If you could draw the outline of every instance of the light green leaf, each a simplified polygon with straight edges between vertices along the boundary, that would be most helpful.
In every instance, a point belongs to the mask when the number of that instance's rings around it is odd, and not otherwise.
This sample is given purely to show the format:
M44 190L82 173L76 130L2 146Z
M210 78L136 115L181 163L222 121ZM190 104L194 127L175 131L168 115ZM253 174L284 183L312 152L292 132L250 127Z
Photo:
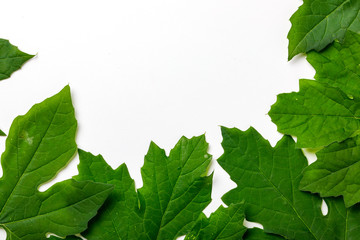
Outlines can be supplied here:
M10 128L9 135L6 140L6 148L1 158L1 162L3 170L3 176L0 180L0 225L7 231L7 239L36 240L46 239L46 233L53 233L59 236L64 236L78 233L85 230L88 220L94 216L112 189L109 185L90 182L79 182L72 180L57 183L45 192L39 192L38 187L43 183L53 178L59 170L67 164L76 151L75 136L77 124L74 115L70 94L70 89L67 85L61 92L39 104L34 105L26 115L17 117Z
M345 39L343 43L335 42L327 48L319 53L314 51L308 53L307 59L316 71L315 79L320 82L325 83L331 86L340 88L345 93L352 97L354 96L360 98L360 35L349 30L346 34Z
M291 137L285 135L274 148L253 128L243 132L237 129L222 128L224 153L218 160L219 164L228 172L232 180L237 184L236 188L224 195L223 200L226 204L232 204L243 202L244 206L246 219L263 224L265 232L281 235L288 239L305 240L331 240L360 239L360 230L358 222L360 215L359 206L346 209L341 199L330 198L326 200L329 211L327 216L323 216L321 210L322 199L317 196L298 190L302 171L307 165L307 161L300 149L295 149L295 144Z
M343 142L332 144L317 153L317 161L305 168L300 186L301 190L310 191L316 193L320 193L320 195L324 197L344 195L345 206L349 207L359 202L360 202L360 136L348 139Z
M9 78L13 72L21 68L21 67L25 62L34 57L34 55L30 55L21 51L15 46L11 45L9 41L4 39L0 39L0 80L3 80Z
M114 185L115 189L96 218L89 224L89 228L83 235L90 240L100 239L115 240L162 239L171 240L188 233L203 210L211 200L211 188L212 176L205 177L211 158L207 152L208 146L204 136L189 139L183 137L171 151L169 157L155 144L151 143L142 168L143 187L135 191L134 182L130 177L125 164L113 171L106 163L101 156L94 156L83 151L79 151L80 156L79 175L74 178L80 180L93 180L97 182L109 183Z
M243 224L244 218L244 211L243 206L240 202L240 204L233 204L226 208L220 206L215 212L211 214L210 218L206 218L206 216L202 215L193 228L189 234L188 233L184 240L237 240L241 239L244 234L246 230Z
M290 20L292 25L288 35L289 43L289 54L288 52L289 60L299 53L305 53L311 50L320 51L333 41L336 39L342 41L344 37L346 30L349 29L356 32L360 31L359 17L358 17L360 9L360 0L304 0L303 4L293 15Z
M314 148L328 145L333 142L338 141L342 141L350 137L358 131L360 126L360 98L350 98L339 89L310 80L300 80L300 91L296 93L288 93L278 95L277 102L271 108L269 115L278 128L278 131L282 133L292 135L297 137L297 147L301 148L305 147L310 148Z

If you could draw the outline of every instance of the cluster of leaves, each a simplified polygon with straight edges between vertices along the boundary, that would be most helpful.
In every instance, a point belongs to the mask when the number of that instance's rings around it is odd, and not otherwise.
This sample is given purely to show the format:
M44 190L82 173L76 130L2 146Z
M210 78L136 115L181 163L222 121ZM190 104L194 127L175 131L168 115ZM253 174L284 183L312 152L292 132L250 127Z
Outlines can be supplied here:
M239 240L273 240L290 239L339 240L360 238L360 180L360 163L360 35L356 33L360 31L360 0L304 0L303 4L291 19L292 27L289 33L289 60L299 53L307 53L307 59L316 70L315 80L300 80L300 92L279 95L269 114L279 131L286 134L274 148L253 128L244 131L222 127L224 153L217 161L238 186L225 194L222 199L228 207L221 206L207 218L202 212L211 201L212 175L207 173L211 158L205 136L181 138L168 155L152 141L141 170L143 186L137 190L125 163L114 170L106 162L101 155L95 156L76 147L75 138L77 124L68 86L54 96L31 108L28 113L15 119L10 129L1 161L4 174L0 181L0 225L7 231L7 239L18 240L47 239L46 234L52 233L49 239L81 240L80 234L90 240L136 240L174 239L185 234L185 240ZM32 56L22 52L5 40L0 40L0 80L8 77ZM39 192L38 187L55 176L71 159L77 151L80 159L79 174L71 179L56 184L44 192ZM318 160L309 166L301 148L322 148L317 153ZM263 228L247 229L243 223L245 219L262 224ZM324 196L329 212L324 216L321 210L322 202ZM289 135L297 136L296 143Z

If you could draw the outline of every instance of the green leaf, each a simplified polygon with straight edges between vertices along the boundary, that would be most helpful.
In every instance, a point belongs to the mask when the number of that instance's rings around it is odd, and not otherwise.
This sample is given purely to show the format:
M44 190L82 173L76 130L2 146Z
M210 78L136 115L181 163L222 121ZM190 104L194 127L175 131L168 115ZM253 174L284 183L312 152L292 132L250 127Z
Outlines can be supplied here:
M320 82L325 83L331 86L340 88L345 93L352 97L354 96L360 98L360 35L349 30L346 34L345 39L343 43L335 42L330 46L320 53L313 51L308 53L307 59L316 71L315 79Z
M0 132L0 136L6 136L6 135L1 129Z
M44 192L39 192L38 187L43 183L53 178L71 159L76 151L75 136L77 123L75 117L70 95L70 89L67 85L61 92L39 104L34 105L26 115L17 117L12 124L6 142L6 148L1 158L1 162L3 170L3 176L0 180L0 224L6 231L8 240L19 239L23 240L46 239L46 233L53 233L59 236L64 236L78 233L86 229L87 221L94 216L113 188L109 185L90 182L78 182L74 180L68 180L56 184Z
M232 204L243 202L244 206L246 219L263 224L265 232L281 235L287 239L308 240L328 240L359 239L360 233L358 221L360 214L359 206L346 209L342 199L336 198L326 199L329 211L327 216L323 216L321 210L322 199L315 195L298 190L302 171L307 165L307 161L300 149L295 149L295 144L291 137L285 135L274 148L253 128L243 132L237 129L222 128L224 154L219 158L218 162L229 174L232 180L236 183L237 187L224 195L223 200L226 204Z
M81 238L75 236L71 236L64 238L60 238L55 236L51 236L47 239L52 240L62 240L60 239L67 240L81 240Z
M151 143L142 168L143 187L135 191L134 182L130 177L127 169L124 164L115 170L111 169L100 155L96 157L83 151L79 151L80 158L79 175L74 178L80 180L93 180L93 181L113 184L115 189L106 202L100 212L89 225L88 230L83 234L88 240L102 239L113 240L140 239L175 239L180 236L188 233L204 208L209 204L211 197L211 190L212 176L205 177L211 158L207 152L208 146L204 136L188 139L183 137L171 151L168 158L165 153L166 152L153 143Z
M242 204L234 204L226 208L220 206L215 212L211 214L210 218L208 218L204 215L199 219L189 234L188 233L184 240L237 240L241 239L244 234L246 230L243 224L244 218L244 212Z
M299 53L305 53L311 50L320 51L333 41L336 39L342 41L344 37L346 30L349 29L357 32L360 31L358 15L360 10L360 1L356 0L304 0L303 4L293 15L290 19L292 26L288 34L289 44L288 51L289 60Z
M342 141L350 137L358 131L360 126L360 98L351 98L339 89L310 80L300 80L300 91L296 93L288 93L278 95L277 102L271 108L269 115L278 128L278 131L282 133L297 136L297 147L302 148L304 147L313 148L324 146L337 141Z
M265 233L262 229L256 228L250 228L252 229L248 229L243 239L246 240L284 240L284 238L278 235L271 234Z
M30 55L21 51L15 46L11 45L9 41L4 39L0 39L0 80L3 80L9 78L13 72L21 68L21 67L25 62L34 57L34 55Z
M302 190L318 193L323 197L336 196L344 196L345 205L349 207L360 201L360 153L360 136L348 139L340 143L335 143L325 148L317 153L317 161L305 168L300 186Z

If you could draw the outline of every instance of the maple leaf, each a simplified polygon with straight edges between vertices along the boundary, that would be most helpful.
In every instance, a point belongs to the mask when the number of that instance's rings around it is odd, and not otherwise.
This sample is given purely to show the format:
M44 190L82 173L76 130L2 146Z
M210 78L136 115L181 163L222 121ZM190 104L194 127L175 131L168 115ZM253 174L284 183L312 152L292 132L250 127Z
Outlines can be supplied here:
M240 204L233 204L226 208L220 206L215 212L211 214L209 219L203 213L199 219L196 223L191 231L186 235L185 240L225 240L236 240L241 239L245 232L247 228L243 225L244 217L244 213L243 206L240 202Z
M3 80L9 78L13 72L21 68L21 67L25 62L34 57L34 55L30 55L21 51L15 46L11 45L9 41L4 39L0 39L0 80Z
M336 141L342 141L352 136L355 132L359 130L360 124L360 98L351 98L339 89L311 80L300 80L300 88L299 92L288 93L278 95L276 103L271 108L269 115L278 128L279 132L286 134L297 136L297 147L301 148L305 147L310 148L314 148L328 145Z
M320 51L333 41L336 39L342 41L344 37L346 30L351 30L356 32L360 32L360 1L356 0L304 0L303 4L293 15L290 19L292 26L288 35L289 42L288 53L289 60L299 53L305 53L311 50Z
M244 208L242 203L238 203L236 204L232 204L227 208L220 206L215 212L211 214L208 219L203 213L199 218L191 231L186 235L185 240L237 240L241 239L248 240L283 240L283 238L279 236L271 234L267 234L261 229L255 228L251 229L247 229L243 224L245 217L244 212Z
M343 142L332 144L316 153L317 157L317 161L305 168L300 186L300 190L310 191L315 193L319 193L323 197L336 196L343 195L346 207L350 207L356 203L360 202L360 184L359 180L360 166L360 138L358 135L357 137L348 139Z
M144 165L141 170L143 181L143 187L136 192L134 181L130 176L125 163L114 170L108 165L100 155L96 156L80 150L79 176L73 177L77 180L90 180L114 185L114 190L97 215L89 224L88 228L83 234L88 240L102 239L113 240L140 239L174 239L185 234L190 230L200 214L210 201L211 197L211 190L212 176L205 176L211 157L207 152L208 145L204 136L188 139L183 136L167 157L165 152L152 142L145 158Z
M69 87L67 86L56 95L32 107L26 115L17 117L12 124L6 142L6 148L1 158L1 162L3 170L3 176L0 180L0 226L6 230L8 240L20 240L46 239L46 233L53 233L59 236L64 236L78 233L86 229L87 221L94 216L113 188L106 184L96 183L88 181L80 182L73 180L64 181L56 184L44 192L38 192L39 185L53 178L59 170L65 166L76 152L75 134L77 125L71 100Z
M312 51L308 53L307 60L313 66L316 71L315 79L319 82L328 84L328 85L339 88L351 97L360 97L360 35L349 30L345 35L345 39L343 43L335 42L323 51L319 52Z
M316 71L315 77L316 81L304 80L300 80L300 91L296 93L279 94L277 101L271 108L269 114L272 120L277 126L279 132L292 135L297 136L298 140L297 147L308 147L313 148L325 146L335 142L343 141L357 133L359 129L360 101L360 66L360 35L349 31L343 44L336 42L320 53L314 52L310 52L307 59L314 67Z
M328 206L328 213L325 217L321 211L322 199L316 195L300 191L299 184L303 170L307 165L307 160L300 149L295 149L295 143L291 137L285 135L274 148L252 127L244 132L234 128L230 129L222 127L224 153L218 160L219 164L227 171L233 181L237 184L236 188L225 194L222 199L228 205L243 202L246 219L262 224L265 232L281 235L287 239L306 240L327 240L360 239L360 230L358 220L360 216L360 206L355 206L350 208L346 208L341 198L329 198L325 199Z

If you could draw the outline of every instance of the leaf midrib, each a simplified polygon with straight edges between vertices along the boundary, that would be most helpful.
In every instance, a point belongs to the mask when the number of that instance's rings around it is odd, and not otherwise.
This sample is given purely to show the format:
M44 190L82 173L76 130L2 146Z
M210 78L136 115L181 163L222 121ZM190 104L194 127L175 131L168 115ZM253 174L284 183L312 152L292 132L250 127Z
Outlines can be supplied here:
M304 221L299 214L296 209L292 204L290 200L279 190L265 174L256 163L255 166L263 176L274 188L288 203L293 210L295 212L298 217L306 227L314 238L317 240L319 240L318 239L307 224ZM272 160L274 161L274 156L272 156ZM259 165L260 163L260 158L259 160ZM258 150L258 147L257 148Z
M5 203L1 209L0 213L0 217L2 214L4 209L6 209L6 205L7 205L9 200L13 194L18 185L23 177L25 172L26 172L33 159L33 158L37 152L43 141L48 132L48 131L53 123L53 122L58 111L59 107L62 103L63 99L63 97L61 97L61 101L58 104L55 112L51 120L49 125L46 130L37 147L31 157L27 165L13 188ZM17 153L17 162L18 160L19 155ZM17 137L17 142L19 139L19 137ZM19 148L17 145L17 152Z
M14 221L12 221L1 223L1 227L2 226L6 227L7 224L15 224L20 222L29 221L27 220L38 218L49 214L53 214L64 209L69 208L75 205L79 204L84 201L88 201L87 200L102 194L107 191L109 191L109 188L107 188L95 194L89 196L77 202L76 202L64 207L62 207L53 211L44 213L39 215L34 216L22 219ZM17 236L16 234L13 235ZM9 229L8 226L7 229ZM11 231L12 233L14 232L12 231Z
M163 225L164 217L164 216L167 210L169 205L172 200L174 193L175 186L176 186L179 180L182 175L184 168L182 167L179 175L176 181L171 190L171 195L163 213L161 216L160 226L159 227L156 235L156 239L158 239L160 231L161 228L165 226ZM188 161L191 157L195 150L199 146L200 142L201 139L199 139L195 146L192 150L188 157L183 165L184 167ZM171 223L172 219L166 224L164 225L167 225L170 221Z

